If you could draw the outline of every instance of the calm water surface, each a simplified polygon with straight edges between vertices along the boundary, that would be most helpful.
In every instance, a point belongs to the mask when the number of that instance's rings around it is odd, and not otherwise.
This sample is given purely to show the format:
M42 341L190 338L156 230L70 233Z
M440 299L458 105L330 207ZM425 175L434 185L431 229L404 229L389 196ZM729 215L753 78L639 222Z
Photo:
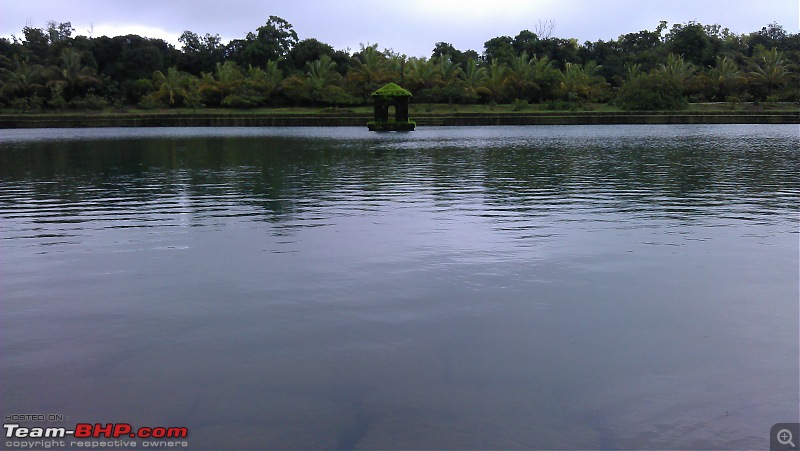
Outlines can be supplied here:
M2 413L61 413L75 422L126 422L136 426L186 426L192 448L668 448L697 449L766 448L771 424L799 420L798 231L800 196L800 144L797 126L597 126L422 128L412 133L374 134L363 128L311 128L0 130L0 388Z

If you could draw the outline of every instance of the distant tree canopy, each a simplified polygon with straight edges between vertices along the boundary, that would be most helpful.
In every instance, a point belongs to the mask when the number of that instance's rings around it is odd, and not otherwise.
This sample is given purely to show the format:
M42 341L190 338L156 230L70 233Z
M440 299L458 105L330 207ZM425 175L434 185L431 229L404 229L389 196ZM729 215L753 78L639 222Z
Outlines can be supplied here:
M94 37L77 36L70 22L49 22L45 28L22 27L22 37L0 40L0 106L22 111L100 108L133 105L143 108L202 107L226 107L237 108L303 105L357 105L371 103L370 94L387 83L395 83L413 92L412 102L451 103L529 103L554 102L564 106L588 103L613 103L627 109L676 109L697 101L800 101L800 35L788 33L776 22L751 33L738 35L721 26L693 22L671 25L662 20L654 29L628 33L610 41L584 42L551 36L555 23L541 21L516 35L488 38L482 51L457 49L449 42L436 42L429 58L409 57L368 44L354 52L338 50L314 38L300 39L289 21L271 15L263 26L225 44L217 34L200 34L187 30L180 35L180 49L162 40L138 36Z

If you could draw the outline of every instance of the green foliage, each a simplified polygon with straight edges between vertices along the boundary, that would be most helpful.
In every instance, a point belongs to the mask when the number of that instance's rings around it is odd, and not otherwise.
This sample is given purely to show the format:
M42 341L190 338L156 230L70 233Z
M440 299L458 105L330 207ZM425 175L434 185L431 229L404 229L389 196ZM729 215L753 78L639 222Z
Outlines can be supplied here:
M372 96L389 97L411 97L412 93L405 89L394 83L389 83L377 90L372 93Z
M766 89L766 97L772 96L774 90L780 89L788 83L790 76L788 65L784 62L783 55L775 48L768 51L763 48L759 48L753 60L753 70L748 74L752 77L753 81L759 88Z
M235 40L226 46L225 52L231 60L243 66L251 65L256 66L262 65L266 62L277 60L287 55L290 50L298 43L298 37L291 24L278 16L270 16L265 25L258 28L255 33L249 32L243 40Z
M103 110L109 106L109 102L103 98L90 93L89 95L72 99L68 104L69 108L79 110Z
M161 109L169 106L161 99L156 96L150 95L146 95L141 98L137 105L138 108L146 110Z
M702 67L712 65L715 58L712 41L704 27L700 24L695 22L690 22L687 24L675 24L666 38L668 50L672 53L680 55L692 64Z
M529 106L528 101L524 99L516 99L511 103L511 107L512 111L521 111L527 109Z
M580 106L579 103L560 100L556 100L554 101L550 101L545 104L545 109L551 111L574 111L578 110Z
M715 67L709 70L708 75L709 82L714 92L715 97L719 100L725 100L730 97L736 98L733 94L737 92L745 81L745 78L734 61L726 57L717 57Z
M553 23L541 23L533 32L524 30L514 37L502 36L486 40L482 54L472 50L460 51L447 42L437 42L430 58L408 57L388 49L379 51L377 44L363 45L354 53L338 50L313 38L300 40L289 22L272 15L263 26L225 45L217 34L200 35L188 30L180 36L180 50L161 40L132 35L94 38L75 36L71 24L51 22L44 28L23 27L24 39L0 40L0 103L21 112L45 108L98 108L104 105L139 105L144 108L204 107L247 108L295 105L332 106L371 104L371 95L389 82L415 93L412 102L460 104L510 105L512 109L540 103L543 108L572 109L614 100L632 109L677 108L689 101L725 101L734 97L739 102L766 100L798 101L798 67L800 63L800 34L791 34L775 23L747 35L737 35L718 25L659 23L655 29L621 35L617 40L579 43L575 40L551 37ZM643 85L655 87L649 92Z
M383 83L389 80L390 76L390 62L383 53L377 50L377 44L362 47L361 51L354 56L348 74L348 78L354 85L366 102L369 98L368 94L375 90Z
M53 86L51 89L51 99L46 102L48 106L49 106L58 112L63 110L67 104L67 103L63 96L63 89L59 86Z
M617 105L626 110L679 110L685 108L687 104L686 100L683 96L682 87L675 79L662 73L652 73L639 76L625 83L619 91L615 101Z
M226 97L223 101L222 106L234 108L254 108L259 106L263 104L264 98L260 96L252 95L237 94L233 94Z

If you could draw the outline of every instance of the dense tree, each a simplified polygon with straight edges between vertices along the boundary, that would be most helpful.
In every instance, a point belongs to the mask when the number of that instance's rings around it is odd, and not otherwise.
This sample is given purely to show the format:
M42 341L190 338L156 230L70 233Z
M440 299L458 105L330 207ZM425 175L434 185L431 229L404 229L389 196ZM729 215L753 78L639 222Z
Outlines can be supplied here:
M636 33L629 33L622 36L618 39L617 44L620 53L627 56L626 62L631 63L639 64L645 72L656 68L664 59L667 53L661 36L663 32L667 27L667 22L662 21L654 31L643 30Z
M26 61L22 61L16 54L13 60L13 68L9 69L5 68L0 69L0 75L2 75L4 81L0 89L0 95L7 99L15 97L27 97L41 92L44 87L44 82L47 78L41 65L31 64Z
M307 63L307 70L305 83L307 87L306 91L308 99L313 103L318 104L345 104L352 103L354 100L348 98L345 92L338 84L342 77L340 73L336 70L337 63L331 59L329 55L322 55L318 60Z
M599 73L601 68L594 62L590 62L584 66L567 62L565 68L560 74L560 88L567 101L585 101L594 100L602 94L606 85L605 80Z
M464 97L469 103L477 101L480 96L488 96L492 94L488 89L484 87L485 82L488 77L486 69L478 66L476 59L471 58L468 59L462 72L463 74L463 93Z
M623 85L618 94L616 100L617 104L625 109L634 110L675 110L684 108L686 104L681 85L674 79L662 73L655 72L637 76Z
M537 97L541 88L536 82L536 66L537 60L535 57L529 58L527 52L523 51L522 54L512 60L509 69L506 84L511 91L514 98L529 101Z
M488 101L495 103L499 103L510 100L505 89L508 78L509 69L507 65L495 59L487 68L487 76L484 83L485 92L488 93Z
M94 37L76 36L70 22L49 22L45 28L23 27L22 38L0 39L0 106L20 110L55 109L127 104L145 107L248 107L290 105L344 105L369 103L371 92L388 82L395 82L414 92L411 102L488 103L549 103L548 108L615 100L621 107L635 109L680 108L688 101L799 100L798 77L800 66L800 34L791 34L774 22L753 33L738 35L718 24L708 25L692 22L670 26L662 20L654 29L620 35L616 40L579 43L575 40L552 37L554 22L542 22L513 36L501 36L487 39L481 54L473 50L461 51L446 41L437 42L429 58L408 57L389 49L379 50L377 45L362 45L358 52L342 51L310 37L301 41L288 21L271 15L263 26L225 44L217 34L200 35L187 30L179 37L180 50L162 40L136 36Z
M514 58L514 50L512 37L507 36L503 36L490 39L484 43L484 50L482 58L484 62L491 65L493 63L506 63Z
M316 39L311 38L300 41L289 51L285 59L288 67L294 70L301 70L307 66L307 64L317 60L324 56L328 56L332 61L337 54L333 48L329 45L321 42ZM342 63L344 61L338 61L337 65Z
M453 59L457 59L461 56L461 52L455 49L455 48L452 44L445 42L437 42L432 52L431 59L435 60L445 58L453 60Z
M753 79L755 85L766 90L766 97L772 96L775 90L782 88L788 81L790 75L781 53L775 48L768 51L762 48L755 54L753 69L750 73Z
M364 46L362 43L361 51L353 57L351 67L348 73L349 78L357 86L358 94L366 101L371 93L378 88L389 79L391 73L391 69L389 61L384 54L377 49L378 44Z
M203 38L190 31L184 31L179 40L182 44L182 54L177 63L179 69L185 71L192 73L209 72L213 71L217 64L223 63L225 48L221 41L220 35L211 35L207 33Z
M271 102L276 95L280 92L281 84L284 79L284 75L279 66L277 61L270 61L262 68L250 66L247 75L247 82L250 88L254 91L256 95L262 96L265 102Z
M102 82L96 77L96 72L94 68L83 65L81 61L81 53L71 48L67 48L62 52L61 59L61 63L58 69L58 77L50 82L51 86L58 86L66 95L66 101L81 94L85 94L87 90L99 86Z
M50 42L48 33L41 29L26 26L23 29L24 40L22 44L22 49L21 53L24 59L30 62L42 64L47 62L49 58L49 46Z
M157 39L144 38L137 35L128 35L109 38L104 36L93 40L93 44L90 51L96 61L98 73L109 77L113 80L121 83L126 80L134 80L150 77L155 70L164 71L169 67L176 64L180 52L163 40Z
M207 105L223 105L231 103L230 97L239 94L246 80L244 75L236 63L232 61L228 61L223 64L217 63L215 70L213 74L204 73L199 83L199 91Z
M670 52L681 56L694 65L702 67L712 65L715 57L712 47L711 40L708 35L705 28L699 23L691 22L687 24L675 24L667 36L667 48Z
M291 24L278 16L270 16L265 25L258 28L255 33L249 32L244 40L234 40L226 47L226 57L243 66L251 65L256 66L262 65L269 61L277 60L287 55L290 50L298 43L298 37Z
M758 31L750 34L747 38L747 43L750 51L748 56L753 56L756 49L760 46L767 49L776 48L782 51L790 37L786 32L782 26L776 23L771 23L767 26Z
M470 59L477 60L481 57L476 51L472 50L461 51L457 49L450 44L445 42L438 42L435 46L430 59L435 61L440 60L448 60L462 68L466 67L467 61Z
M199 80L188 73L181 72L174 68L170 68L165 75L161 70L153 73L153 84L156 90L151 96L152 100L160 102L167 105L189 106L194 99L195 92L199 95Z
M716 61L715 67L710 70L708 75L710 83L714 90L714 96L716 100L724 101L737 92L744 80L742 73L734 61L726 57L718 57Z

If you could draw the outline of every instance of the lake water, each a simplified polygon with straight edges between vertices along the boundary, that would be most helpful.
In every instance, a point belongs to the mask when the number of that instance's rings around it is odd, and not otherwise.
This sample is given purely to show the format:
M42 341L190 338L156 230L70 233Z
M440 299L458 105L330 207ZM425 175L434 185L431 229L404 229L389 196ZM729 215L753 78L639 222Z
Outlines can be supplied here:
M651 126L421 127L413 133L370 133L364 128L237 128L0 130L0 386L2 414L64 414L65 424L125 422L137 426L187 426L191 448L427 448L622 448L717 449L766 448L772 423L800 421L799 282L800 141L797 125L656 125Z

